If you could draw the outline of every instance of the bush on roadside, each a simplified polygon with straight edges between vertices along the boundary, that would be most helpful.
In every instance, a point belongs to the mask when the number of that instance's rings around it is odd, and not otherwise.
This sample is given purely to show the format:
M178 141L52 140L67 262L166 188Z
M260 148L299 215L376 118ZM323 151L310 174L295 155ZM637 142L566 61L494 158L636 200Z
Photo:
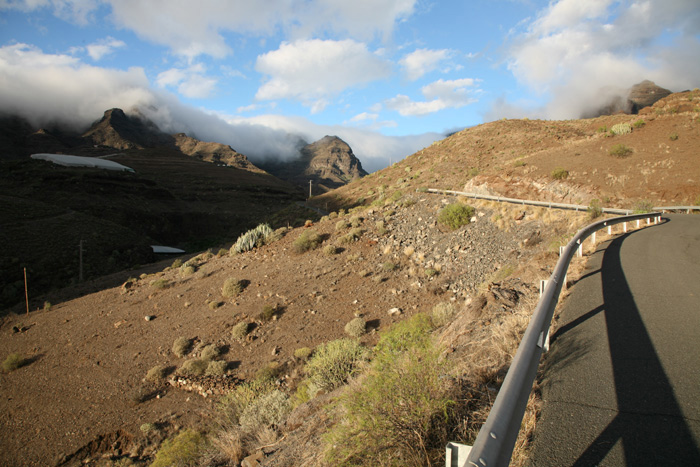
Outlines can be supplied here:
M444 447L449 438L448 421L453 413L455 389L450 378L445 377L447 372L446 364L440 358L440 350L431 337L429 319L425 316L397 324L383 335L375 351L375 357L362 384L353 385L340 396L340 403L344 410L344 417L323 437L326 445L326 460L335 465L375 465L408 466L437 465L444 454Z
M157 453L150 467L170 467L174 466L185 467L195 467L198 463L198 459L204 451L207 445L206 437L200 433L190 429L188 429L179 433L174 437L164 441Z
M595 219L599 217L603 214L603 209L601 205L600 200L596 199L592 199L587 209L588 214L590 219Z
M556 180L563 180L569 177L569 171L563 168L559 167L554 169L551 173L551 177Z
M457 310L453 303L449 302L443 302L435 305L432 310L430 316L433 327L440 327L449 324L457 313Z
M263 427L278 426L282 424L291 411L291 404L288 396L279 390L274 389L253 401L244 409L239 418L240 425L245 429L250 431L257 428Z
M305 368L311 382L319 388L328 392L343 384L358 371L360 365L367 359L367 351L356 340L342 338L320 345L315 351Z
M469 224L471 219L474 215L474 208L470 206L460 203L453 203L444 207L438 214L438 222L453 230L460 228L461 226Z
M364 334L366 330L366 321L360 317L356 317L350 321L346 324L344 329L346 334L351 337L358 338Z
M260 224L255 228L250 230L239 236L237 240L231 248L230 251L231 254L241 253L252 250L253 248L261 246L268 242L269 238L274 232L268 224Z

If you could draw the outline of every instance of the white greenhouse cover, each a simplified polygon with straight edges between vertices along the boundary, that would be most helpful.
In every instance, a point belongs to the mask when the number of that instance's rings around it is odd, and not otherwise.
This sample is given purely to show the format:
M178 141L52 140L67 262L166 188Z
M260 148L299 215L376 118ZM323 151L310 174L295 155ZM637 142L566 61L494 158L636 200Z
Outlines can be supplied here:
M153 253L164 254L176 254L185 253L185 251L177 248L172 247L155 245L151 245L152 249L153 249Z
M44 160L52 162L56 164L68 167L89 167L110 170L134 172L133 169L113 161L99 158L70 155L42 153L30 155L32 159Z

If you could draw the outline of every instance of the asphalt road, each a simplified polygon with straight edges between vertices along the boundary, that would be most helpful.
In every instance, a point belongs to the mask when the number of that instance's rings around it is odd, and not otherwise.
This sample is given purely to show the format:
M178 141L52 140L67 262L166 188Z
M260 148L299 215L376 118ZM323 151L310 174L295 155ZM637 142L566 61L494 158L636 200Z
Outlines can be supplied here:
M574 287L563 308L557 330L551 337L551 351L544 357L543 412L536 429L530 466L640 466L649 465L700 466L700 216L665 215L666 222L624 235L601 245L589 260L586 272Z

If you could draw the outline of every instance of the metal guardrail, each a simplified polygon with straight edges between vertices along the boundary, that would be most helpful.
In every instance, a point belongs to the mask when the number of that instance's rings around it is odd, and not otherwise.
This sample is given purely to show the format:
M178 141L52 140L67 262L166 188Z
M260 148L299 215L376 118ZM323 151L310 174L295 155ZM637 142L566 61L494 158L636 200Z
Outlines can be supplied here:
M481 199L514 204L538 206L552 208L580 211L587 211L589 206L582 205L558 203L543 201L526 200L499 196L487 195L450 190L434 189L431 188L426 190L431 193L440 193L477 199ZM695 210L700 211L700 206L669 206L667 207L656 207L650 208L654 211L664 212L669 211L685 211L688 213ZM603 213L623 215L629 215L633 213L633 210L626 209L606 208L600 208Z
M493 406L485 423L480 430L463 466L488 467L508 466L535 377L541 356L547 345L549 328L570 261L582 245L585 239L606 227L631 221L647 219L647 224L660 219L662 213L654 212L607 219L594 223L580 230L562 251L561 255L536 307Z

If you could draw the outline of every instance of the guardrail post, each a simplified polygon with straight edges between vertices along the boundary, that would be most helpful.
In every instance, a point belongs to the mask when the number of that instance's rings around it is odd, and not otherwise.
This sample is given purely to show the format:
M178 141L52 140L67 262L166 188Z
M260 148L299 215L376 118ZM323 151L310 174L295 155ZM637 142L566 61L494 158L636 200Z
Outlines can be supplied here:
M449 442L446 447L445 467L461 467L465 465L468 456L472 448L471 446L461 444L452 442Z
M608 234L608 235L612 235L612 225L609 225L607 230Z
M637 219L636 224L637 222L637 228L640 228L640 219Z
M627 233L627 222L624 222L623 225L623 229L624 233Z
M594 248L596 244L596 232L593 232L591 236L592 241Z
M540 280L540 289L539 293L540 297L542 296L546 287L548 281L546 280Z
M560 257L564 254L563 253L565 247L564 246L560 246L559 249L559 255Z
M577 250L577 255L578 257L582 257L583 253L583 246L581 241L579 241L579 246Z

